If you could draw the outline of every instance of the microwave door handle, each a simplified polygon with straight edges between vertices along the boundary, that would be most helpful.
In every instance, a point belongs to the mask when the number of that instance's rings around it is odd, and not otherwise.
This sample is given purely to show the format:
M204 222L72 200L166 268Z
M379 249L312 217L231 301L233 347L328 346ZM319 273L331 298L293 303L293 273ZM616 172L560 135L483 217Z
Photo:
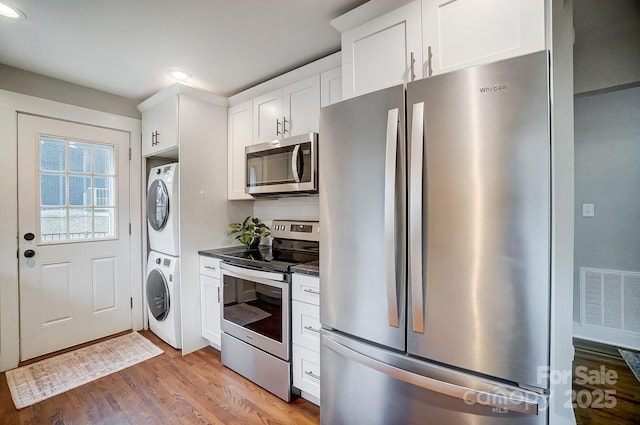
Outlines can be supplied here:
M388 111L388 115L386 136L385 159L384 205L384 231L386 266L386 284L387 298L388 320L389 325L393 327L399 327L399 321L397 283L396 246L396 193L395 189L397 174L396 164L399 121L398 123L399 109L395 108Z
M292 156L291 167L293 176L296 183L300 183L300 176L298 172L298 157L300 146L299 144L294 147L292 154Z

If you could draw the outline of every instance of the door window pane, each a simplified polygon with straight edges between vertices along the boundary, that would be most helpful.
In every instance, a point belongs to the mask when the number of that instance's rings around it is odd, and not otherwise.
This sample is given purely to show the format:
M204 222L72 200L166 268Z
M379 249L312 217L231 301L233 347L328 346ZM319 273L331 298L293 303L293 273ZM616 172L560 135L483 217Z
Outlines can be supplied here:
M71 208L68 210L69 216L69 239L73 240L76 239L88 239L92 238L92 208Z
M115 208L95 208L94 211L95 235L93 236L96 238L110 238L115 237Z
M44 206L62 206L66 205L66 195L65 174L56 174L42 173L40 180L40 204Z
M63 140L55 139L50 137L42 136L40 140L40 166L41 170L58 171L66 171L66 142Z
M92 178L94 179L94 186L95 206L114 206L115 204L114 188L115 178L113 177L97 177Z
M96 144L94 147L94 174L104 174L111 175L115 174L114 169L114 161L115 155L113 146L101 145Z
M66 208L42 208L40 212L40 225L41 241L58 241L67 239L67 212Z
M69 206L92 206L91 176L79 175L69 175Z
M74 142L69 142L69 171L72 172L91 173L91 154L92 146L90 143Z
M116 194L117 180L115 158L116 150L114 146L41 135L40 140L40 234L39 241L45 243L66 242L113 238L117 238L117 215Z

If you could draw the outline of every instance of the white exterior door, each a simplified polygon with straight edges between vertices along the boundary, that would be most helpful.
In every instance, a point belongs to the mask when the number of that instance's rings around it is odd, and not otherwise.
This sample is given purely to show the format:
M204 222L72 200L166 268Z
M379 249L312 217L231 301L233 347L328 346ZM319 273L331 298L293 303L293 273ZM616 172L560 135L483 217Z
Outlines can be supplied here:
M20 321L20 358L24 360L123 331L131 328L129 242L129 133L23 114L18 115L18 189L19 221Z

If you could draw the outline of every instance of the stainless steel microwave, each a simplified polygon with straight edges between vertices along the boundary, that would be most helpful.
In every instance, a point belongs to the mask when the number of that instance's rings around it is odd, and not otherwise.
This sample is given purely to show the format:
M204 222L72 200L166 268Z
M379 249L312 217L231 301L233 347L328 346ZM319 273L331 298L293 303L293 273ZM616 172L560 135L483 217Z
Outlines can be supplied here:
M264 196L289 196L313 193L317 193L318 189L317 172L317 147L318 133L309 133L284 139L280 139L265 143L245 147L246 165L246 183L245 192L255 197Z

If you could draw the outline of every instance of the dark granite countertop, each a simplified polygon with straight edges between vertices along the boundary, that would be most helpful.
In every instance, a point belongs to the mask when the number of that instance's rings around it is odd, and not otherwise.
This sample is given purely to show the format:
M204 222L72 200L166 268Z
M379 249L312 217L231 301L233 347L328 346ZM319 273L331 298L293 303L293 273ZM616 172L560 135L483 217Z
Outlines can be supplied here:
M199 255L222 259L224 259L227 254L237 253L246 251L248 249L243 245L234 246L212 249L198 251ZM296 273L309 275L319 277L319 261L317 260L291 267L291 272Z
M240 252L245 251L247 248L243 245L238 245L234 246L213 249L203 250L198 251L199 256L200 255L217 258L222 258L226 254Z
M294 273L304 274L319 277L319 260L297 265L291 268L291 271Z

